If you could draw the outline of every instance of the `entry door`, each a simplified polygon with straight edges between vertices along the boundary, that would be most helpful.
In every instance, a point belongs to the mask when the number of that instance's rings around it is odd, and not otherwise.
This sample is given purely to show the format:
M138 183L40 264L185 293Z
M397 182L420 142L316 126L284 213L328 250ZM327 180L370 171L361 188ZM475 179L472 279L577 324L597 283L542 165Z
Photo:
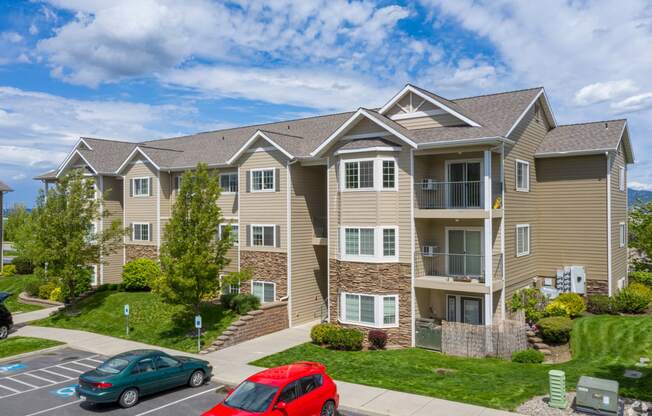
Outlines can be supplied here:
M448 202L450 208L480 208L481 194L480 188L481 172L481 166L480 162L456 162L448 164Z
M470 324L478 325L482 324L482 301L477 298L467 298L461 297L461 314L462 322Z
M482 232L478 230L468 230L452 229L448 231L448 274L454 276L481 276L482 268Z

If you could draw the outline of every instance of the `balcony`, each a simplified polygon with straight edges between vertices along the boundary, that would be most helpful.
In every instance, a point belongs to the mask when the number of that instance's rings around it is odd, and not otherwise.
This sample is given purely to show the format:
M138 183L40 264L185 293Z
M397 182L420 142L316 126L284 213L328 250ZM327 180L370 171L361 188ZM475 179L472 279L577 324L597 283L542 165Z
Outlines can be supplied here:
M486 279L491 275L494 283L494 289L499 289L497 282L502 279L502 255L492 255L492 273L485 273L484 255L477 254L431 253L425 254L421 252L417 252L415 257L416 261L416 279L415 286L424 288L454 290L481 293L489 293L489 287L485 285Z
M415 183L415 216L422 218L484 218L488 215L484 208L484 199L485 185L483 181L466 181L446 182L430 180L425 180ZM493 217L502 215L501 206L502 182L492 182L492 207L494 211Z

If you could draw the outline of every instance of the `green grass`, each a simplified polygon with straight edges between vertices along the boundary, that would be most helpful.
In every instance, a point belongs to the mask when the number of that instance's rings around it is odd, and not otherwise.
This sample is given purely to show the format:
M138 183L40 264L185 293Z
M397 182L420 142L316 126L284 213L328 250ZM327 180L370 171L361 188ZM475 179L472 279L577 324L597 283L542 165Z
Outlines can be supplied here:
M330 375L339 380L502 409L512 410L532 396L548 394L548 371L553 368L565 370L567 377L567 388L574 389L580 375L586 375L619 380L621 395L652 401L652 369L645 369L643 378L636 380L623 378L625 368L634 368L634 364L642 356L652 357L652 317L634 317L600 316L581 318L575 322L572 338L573 361L557 365L520 364L498 359L475 359L454 357L416 348L394 350L353 352L333 351L308 343L253 362L252 364L265 367L272 367L302 360L317 361L325 364ZM436 372L440 368L452 370L447 372Z
M62 343L55 341L45 339L28 337L22 337L18 336L16 337L11 337L4 340L0 341L0 358L10 357L19 354L53 347L55 346L62 345Z
M83 330L189 352L197 352L196 330L194 328L194 318L190 316L182 319L182 308L163 303L158 295L148 292L125 292L107 291L98 293L80 302L76 307L79 314L74 316L64 311L32 324L35 325ZM225 311L218 305L206 305L201 309L204 331L202 339L204 347L215 340L237 317L232 311ZM126 322L122 311L125 304L130 304L129 328L131 332L126 336Z
M12 313L27 312L42 309L42 306L25 304L18 301L18 294L23 291L28 279L32 278L32 275L16 275L9 277L0 277L0 291L9 292L14 294L4 302L7 307Z

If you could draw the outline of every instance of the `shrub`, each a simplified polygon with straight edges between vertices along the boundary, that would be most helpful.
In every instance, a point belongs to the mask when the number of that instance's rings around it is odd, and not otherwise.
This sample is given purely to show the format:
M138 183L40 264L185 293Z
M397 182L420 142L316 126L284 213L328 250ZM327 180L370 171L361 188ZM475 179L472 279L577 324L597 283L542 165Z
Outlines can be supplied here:
M104 283L106 284L99 285L95 290L96 292L113 291L121 291L122 289L122 285L117 283Z
M594 295L589 295L587 303L587 310L592 313L597 315L602 314L610 314L615 312L615 308L612 300L609 296L600 294L596 294Z
M28 274L32 274L34 271L34 267L30 260L25 257L18 256L13 258L11 264L15 266L17 274L23 275Z
M546 317L570 317L569 311L566 305L561 302L554 300L553 302L549 303L546 307L544 312Z
M39 295L39 290L42 283L40 279L33 277L26 281L26 282L24 286L24 291L29 295L33 297Z
M614 305L619 312L628 313L643 313L647 308L650 302L650 299L646 293L633 284L621 290L614 299Z
M516 292L512 297L510 301L510 307L513 311L520 310L524 310L525 315L527 322L535 323L543 317L545 307L547 302L546 297L542 294L540 290L533 288L526 288Z
M539 364L544 361L544 354L537 350L531 349L526 349L528 350L519 351L512 353L512 361L519 363L528 363Z
M548 343L555 344L563 344L569 341L573 323L569 317L548 317L540 320L538 323L543 340Z
M635 271L630 274L629 277L633 283L634 282L641 283L646 285L650 287L652 287L652 272L646 271Z
M638 293L652 301L652 288L651 288L646 285L642 283L635 282L628 285L629 289L634 291Z
M221 296L221 304L226 308L232 310L238 314L243 315L253 310L256 310L260 308L260 299L254 295L248 294L226 294Z
M586 305L584 299L579 294L573 293L562 293L556 298L554 302L558 302L562 304L568 312L570 318L575 318L579 316L586 311Z
M327 323L322 323L312 327L310 335L313 343L320 345L328 344L333 337L334 332L338 331L339 327L333 324Z
M42 284L39 288L38 293L38 297L42 299L50 299L50 297L53 291L58 288L56 284L52 282L46 282L48 283Z
M384 349L387 343L388 337L387 332L380 330L371 330L368 334L368 339L369 343L373 349Z
M2 275L6 277L10 277L15 275L16 273L16 266L12 264L9 264L4 266Z
M146 258L140 258L128 262L123 268L122 277L125 290L132 291L148 290L152 285L155 279L159 277L161 273L159 265L153 260Z
M339 328L333 332L329 344L329 346L335 349L349 351L358 351L362 349L364 339L364 335L359 329Z
M55 287L51 292L48 299L55 302L59 302L63 301L62 291L60 287Z

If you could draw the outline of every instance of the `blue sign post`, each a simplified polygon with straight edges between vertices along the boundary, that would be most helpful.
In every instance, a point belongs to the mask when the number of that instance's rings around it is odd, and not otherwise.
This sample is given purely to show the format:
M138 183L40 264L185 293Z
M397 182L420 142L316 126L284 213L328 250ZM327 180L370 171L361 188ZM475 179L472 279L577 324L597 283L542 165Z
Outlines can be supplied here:
M130 309L129 304L125 304L124 307L124 314L126 318L126 335L128 338L129 334L129 319Z
M201 338L202 319L201 315L196 315L195 318L195 326L197 329L197 340L198 354L201 350L201 346L200 342Z

